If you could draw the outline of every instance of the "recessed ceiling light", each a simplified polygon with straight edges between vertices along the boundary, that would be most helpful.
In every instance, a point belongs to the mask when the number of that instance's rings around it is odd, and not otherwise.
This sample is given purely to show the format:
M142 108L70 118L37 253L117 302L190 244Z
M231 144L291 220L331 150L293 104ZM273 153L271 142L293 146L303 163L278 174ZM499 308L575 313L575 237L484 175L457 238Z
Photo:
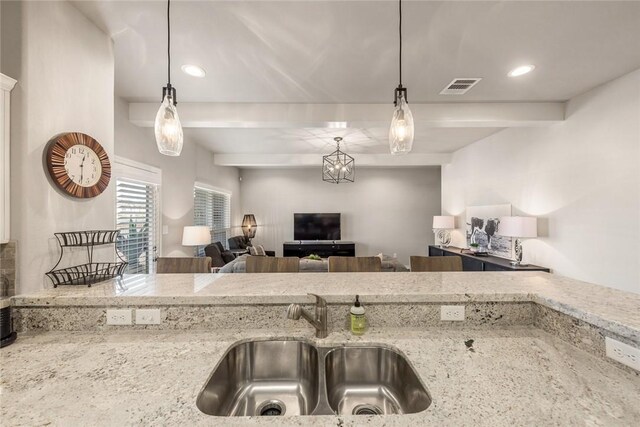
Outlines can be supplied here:
M508 74L509 77L517 77L528 73L534 70L536 66L532 65L524 65L516 68L510 71Z
M204 69L196 65L184 64L181 68L183 72L191 76L201 78L205 77L206 73Z

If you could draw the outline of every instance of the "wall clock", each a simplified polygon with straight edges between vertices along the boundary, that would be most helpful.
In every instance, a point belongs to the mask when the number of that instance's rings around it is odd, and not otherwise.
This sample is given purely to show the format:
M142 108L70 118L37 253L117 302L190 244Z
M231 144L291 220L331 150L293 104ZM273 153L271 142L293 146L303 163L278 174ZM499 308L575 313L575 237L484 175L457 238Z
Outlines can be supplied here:
M81 133L74 132L57 135L48 144L45 160L50 177L57 187L65 193L78 198L92 198L102 193L108 186L111 174L111 165L107 154L103 147L91 136Z

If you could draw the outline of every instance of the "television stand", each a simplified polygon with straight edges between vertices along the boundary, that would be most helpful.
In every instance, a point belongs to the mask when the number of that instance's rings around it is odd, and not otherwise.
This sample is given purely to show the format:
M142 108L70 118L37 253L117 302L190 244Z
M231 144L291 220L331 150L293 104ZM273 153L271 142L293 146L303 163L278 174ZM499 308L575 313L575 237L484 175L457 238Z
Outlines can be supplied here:
M297 241L285 242L283 245L283 256L288 257L297 257L302 258L314 254L324 258L331 256L340 256L355 257L355 243L348 241L328 241L324 240L320 241L306 241Z

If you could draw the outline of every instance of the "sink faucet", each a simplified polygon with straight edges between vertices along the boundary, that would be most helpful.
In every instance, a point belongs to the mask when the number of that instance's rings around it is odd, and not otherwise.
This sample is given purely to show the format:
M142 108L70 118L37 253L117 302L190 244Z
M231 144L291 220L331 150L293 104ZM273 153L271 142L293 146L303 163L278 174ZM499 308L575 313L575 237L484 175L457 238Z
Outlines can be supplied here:
M326 338L328 334L327 329L327 303L325 299L315 294L307 294L316 298L315 311L315 317L308 311L303 308L298 304L291 304L287 309L287 319L298 320L302 317L310 323L316 330L316 338Z

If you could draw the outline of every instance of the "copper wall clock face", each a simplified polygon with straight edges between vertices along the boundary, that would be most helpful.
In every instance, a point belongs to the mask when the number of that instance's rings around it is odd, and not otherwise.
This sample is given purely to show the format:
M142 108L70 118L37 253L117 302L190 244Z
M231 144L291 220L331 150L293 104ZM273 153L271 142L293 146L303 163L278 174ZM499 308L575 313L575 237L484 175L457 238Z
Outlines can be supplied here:
M46 154L46 161L49 174L56 186L64 192L74 197L81 198L90 198L101 194L108 186L111 174L111 167L107 153L97 141L88 135L81 133L66 133L57 136L49 142Z

